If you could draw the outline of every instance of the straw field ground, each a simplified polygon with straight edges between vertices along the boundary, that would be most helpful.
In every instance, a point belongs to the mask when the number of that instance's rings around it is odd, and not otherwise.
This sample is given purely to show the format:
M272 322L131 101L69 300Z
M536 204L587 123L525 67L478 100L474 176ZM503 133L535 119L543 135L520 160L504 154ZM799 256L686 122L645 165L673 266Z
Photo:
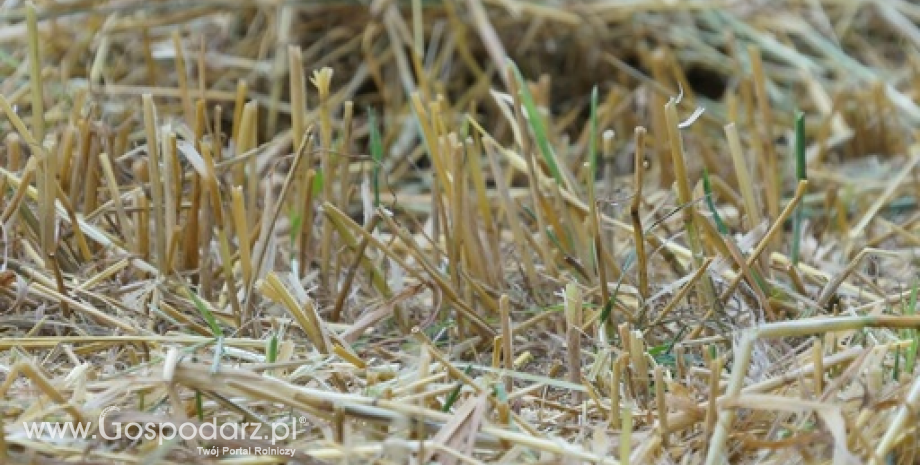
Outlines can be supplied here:
M920 6L909 0L322 0L33 0L4 0L0 16L0 463L443 464L507 463L765 463L920 464L920 378L917 374L920 225Z

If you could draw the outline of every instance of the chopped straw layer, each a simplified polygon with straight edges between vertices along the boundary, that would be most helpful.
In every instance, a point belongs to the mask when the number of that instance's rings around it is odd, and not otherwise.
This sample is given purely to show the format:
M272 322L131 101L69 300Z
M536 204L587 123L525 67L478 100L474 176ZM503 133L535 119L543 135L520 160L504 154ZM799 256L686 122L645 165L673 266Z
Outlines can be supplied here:
M915 463L920 460L917 293L920 94L920 9L909 1L486 1L260 2L83 0L72 2L6 2L0 12L0 162L0 273L1 463L10 463L771 463ZM88 434L52 435L50 426L87 425ZM198 433L170 440L168 426L189 423ZM164 433L137 439L129 423Z

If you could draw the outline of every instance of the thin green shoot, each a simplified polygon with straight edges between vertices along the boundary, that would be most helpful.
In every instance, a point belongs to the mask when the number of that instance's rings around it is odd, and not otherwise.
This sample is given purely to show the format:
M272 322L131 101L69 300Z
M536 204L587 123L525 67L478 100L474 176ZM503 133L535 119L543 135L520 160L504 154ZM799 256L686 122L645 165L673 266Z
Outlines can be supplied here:
M800 111L795 114L795 150L796 172L797 181L807 180L806 146L805 141L804 118L804 114ZM800 258L800 246L802 233L803 211L803 207L800 203L796 208L793 219L793 234L791 248L791 260L793 265L797 265Z
M557 234L551 229L547 228L546 232L548 237L555 246L561 251L567 253L567 248L563 246ZM536 223L537 219L535 214L532 209L525 205L526 206L522 206L523 211L532 221Z
M608 300L604 305L599 318L601 326L608 324L610 316L624 278L631 265L635 258L635 253L631 253L626 259L623 268L623 272L617 282Z
M311 187L312 191L312 195L315 197L319 196L322 192L324 184L324 175L322 169L316 171L316 173L313 179L313 183Z
M703 185L706 198L706 202L713 216L713 219L720 234L725 235L729 233L728 229L718 212L715 205L713 197L708 170L704 168L703 173Z
M267 363L275 363L277 359L278 343L278 338L276 333L273 333L268 341L266 359Z
M527 113L527 120L530 126L537 144L554 180L561 186L565 185L563 178L556 159L556 155L549 141L545 125L535 102L518 68L514 62L509 60L509 64L517 80L521 95L521 99Z
M588 188L589 213L593 219L596 214L596 205L597 153L598 123L597 109L598 101L598 90L596 84L592 89L590 104L590 130L588 146L588 159L589 169L588 178L586 181ZM598 256L597 243L591 240L590 245L591 252L590 257L592 261L591 267L596 270L600 261ZM597 230L592 233L597 235Z
M900 377L901 348L899 345L895 347L894 364L892 370L892 380L897 381Z
M183 285L193 301L196 308L207 323L212 332L213 336L217 338L222 338L224 335L223 331L213 314L207 306L196 293L193 292L188 286L183 283Z
M495 383L493 386L493 393L498 401L501 402L507 403L508 399L508 396L503 384L501 383Z
M918 330L915 328L905 330L905 336L911 341L905 357L905 371L910 377L915 372L915 368L918 350L920 346L920 337L918 337ZM907 308L903 311L906 316L912 316L916 315L918 296L918 287L920 287L920 281L915 277L912 287Z
M291 230L289 235L290 243L293 246L296 242L296 238L300 236L303 220L302 215L298 213L296 208L290 208L289 219L291 223Z
M441 410L444 412L449 412L458 399L463 386L463 382L458 382L455 387L448 396ZM471 371L472 367L468 365L464 370L464 374L469 375Z
M203 422L204 420L203 397L200 390L195 389L195 399L196 415L199 422Z
M647 350L648 355L652 357L656 362L661 365L676 366L676 357L673 353L673 348L681 338L686 331L688 330L689 326L684 325L680 329L677 335L669 341L659 345L651 347Z
M368 109L370 133L370 150L373 162L372 175L372 186L374 197L374 206L376 210L380 205L380 175L382 164L384 150L381 135L377 125L375 113L372 108Z
M592 89L590 105L590 134L588 148L589 175L587 180L589 204L593 204L596 200L595 182L597 174L597 148L598 126L597 106L598 104L598 90L596 84Z

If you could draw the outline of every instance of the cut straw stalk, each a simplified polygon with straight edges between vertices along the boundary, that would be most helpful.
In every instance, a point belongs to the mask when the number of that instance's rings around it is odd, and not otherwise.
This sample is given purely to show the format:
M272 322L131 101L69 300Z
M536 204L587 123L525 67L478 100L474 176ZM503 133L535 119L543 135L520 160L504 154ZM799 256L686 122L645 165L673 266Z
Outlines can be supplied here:
M530 191L532 204L534 204L539 236L542 240L537 241L537 249L544 262L548 265L553 263L552 256L549 247L551 240L547 223L546 213L542 207L544 200L537 178L535 154L531 148L530 138L526 136L528 126L534 132L534 136L544 158L552 166L551 173L557 183L561 182L554 155L548 143L546 132L541 120L537 115L538 111L527 86L514 64L509 64L507 68L509 90L511 94L517 133L523 134L520 139L521 149L527 163L527 173L530 177L531 181L528 186ZM526 110L528 117L524 118Z
M748 227L753 228L762 223L761 215L754 192L754 184L751 178L751 170L744 155L737 129L734 123L730 123L724 127L727 138L736 176L742 196L749 223Z
M307 112L305 89L306 83L303 72L303 57L300 47L294 46L288 46L288 56L290 73L291 115L291 126L295 143L295 150L299 149L299 144L302 139L306 127L304 119Z
M744 378L750 364L755 341L761 339L774 339L861 329L866 328L920 328L920 316L890 316L882 315L878 316L817 318L802 320L771 323L758 328L744 331L738 349L729 385L725 393L725 399L734 399L742 392ZM707 465L715 465L726 461L725 450L729 432L734 420L734 409L719 407L719 415L710 444L706 461ZM918 390L916 383L913 390Z
M680 126L676 108L677 102L672 99L664 106L670 144L670 149L677 189L677 194L682 210L682 214L694 265L697 269L701 268L704 260L705 252L703 248L700 234L696 224L695 213L695 203L692 196L687 172L682 138L680 134ZM721 303L716 297L714 286L711 279L704 277L701 282L700 291L701 303L711 312L721 308Z
M145 94L142 98L147 145L148 161L147 165L150 173L150 186L152 201L152 215L154 223L154 238L157 269L163 275L169 274L166 262L167 256L167 244L166 240L167 234L165 221L164 194L162 182L163 176L161 172L160 151L160 141L158 135L158 124L155 106L151 95Z
M772 237L778 233L787 219L792 215L796 207L803 197L808 184L808 180L800 180L794 196L782 211L758 245L748 258L746 264L748 268L752 268L767 247ZM724 302L730 297L744 277L744 273L738 273L723 293L721 300Z
M42 251L46 254L53 254L56 249L56 240L55 233L57 220L55 206L59 188L57 179L59 171L58 158L55 149L47 152L41 151L39 156L41 161L36 184L39 194L39 222Z
M323 354L330 354L332 348L327 329L316 311L316 307L309 298L302 303L297 302L297 300L287 287L276 274L271 272L258 285L258 289L268 298L281 305L295 320L319 352Z
M231 209L234 227L238 237L239 258L244 282L250 282L253 278L253 266L249 241L250 233L246 210L244 203L242 187L235 186L231 192L232 202L232 208Z
M332 156L333 151L332 130L332 109L330 105L330 96L333 73L331 68L326 67L315 72L311 80L319 95L319 117L320 121L319 130L321 151L320 155L322 170L318 179L321 183L323 198L334 201L333 182L336 178L336 162ZM338 270L334 270L332 258L333 239L335 235L332 225L323 218L320 245L320 264L321 280L328 289L338 289Z
M913 382L909 391L901 406L899 407L895 417L886 430L884 435L877 445L873 455L869 461L870 465L880 465L887 462L891 451L897 443L899 439L906 439L904 433L908 428L911 422L916 422L916 408L914 407L920 403L920 377L916 377Z
M568 283L565 288L564 292L565 298L565 317L567 329L566 334L567 365L569 381L574 384L580 384L582 376L581 369L581 328L583 316L583 300L581 289L574 283ZM577 404L581 403L582 397L581 392L572 392L572 401Z
M208 365L179 361L175 368L172 379L177 383L196 389L213 390L216 385L224 395L235 396L243 395L289 406L297 410L312 412L321 418L333 416L335 409L331 407L338 404L348 416L375 423L394 424L408 417L419 420L424 429L439 428L455 416L400 401L375 398L298 386L285 381L266 377L242 369L224 368L218 373L212 374ZM522 432L517 432L484 423L476 437L477 444L494 446L500 441L566 457L570 457L591 463L616 465L620 462L587 451L578 446L564 445L555 440L545 439Z
M644 159L644 147L647 130L638 126L635 130L635 141L636 151L634 157L634 183L636 191L630 204L630 217L632 221L634 241L638 265L639 292L643 300L648 299L650 291L648 277L648 260L645 249L645 240L641 217L639 212L643 189Z
M762 125L755 126L755 130L761 132L764 143L757 147L763 150L760 159L763 163L765 194L768 214L775 218L780 212L780 185L777 155L774 148L772 130L773 126L773 112L771 108L769 97L767 93L766 76L764 72L760 49L753 44L748 46L748 54L751 61L755 95L758 109L761 111L759 121Z
M0 388L0 398L6 398L7 395L14 382L22 375L30 379L50 399L61 407L70 416L72 420L79 424L85 423L85 417L78 408L70 403L59 390L55 388L53 384L40 369L29 362L19 362L11 367L10 371Z
M503 363L503 368L508 372L513 370L514 353L513 346L513 335L510 311L510 301L507 295L502 295L499 300L500 316L502 324L501 330ZM510 375L506 375L504 381L505 391L508 396L512 395L513 381Z
M121 194L109 156L103 152L99 157L103 172L110 195L115 204L116 216L119 223L119 228L123 233L123 237L126 239L134 237L132 232L133 226L129 219L122 201Z
M44 88L42 74L42 59L35 4L29 0L26 4L26 15L29 49L30 92L32 111L33 124L32 130L36 141L43 144L45 133Z
M277 134L278 117L285 77L289 70L286 65L290 64L288 60L290 56L285 47L292 42L291 33L296 12L291 4L277 4L275 11L274 23L275 39L272 70L272 79L269 97L270 104L267 117L266 130L269 134Z
M163 161L164 175L163 179L164 195L164 211L166 250L167 255L166 262L166 268L172 270L178 238L178 219L182 193L181 181L182 177L179 159L177 135L171 131L166 134Z
M890 201L891 197L897 189L902 187L904 183L912 173L914 169L920 161L920 145L914 145L910 147L910 158L907 164L903 167L898 175L888 183L887 187L883 193L875 199L871 206L853 228L849 232L847 237L851 243L863 235L866 228L872 220L886 203Z
M380 221L379 216L374 216L366 228L367 234L362 238L360 243L355 248L355 259L353 264L347 273L335 302L330 318L331 322L336 322L340 321L342 313L344 310L346 297L352 291L355 277L359 266L363 263L367 263L365 260L365 251L370 241L369 240ZM337 226L336 222L329 220L333 226Z
M182 40L178 28L172 32L171 37L175 52L174 59L179 91L185 118L190 125L195 119L195 113L192 98L189 91L188 78L184 48L182 44Z
M441 272L429 263L412 237L407 231L396 223L391 216L381 208L378 208L377 213L397 237L401 240L417 261L442 292L449 302L453 303L461 316L469 320L481 337L481 341L486 342L492 341L495 335L494 331L491 327L468 303L461 299L457 292L444 278ZM399 257L398 263L411 273L416 274L417 278L422 278L421 274L413 273L413 267L409 267L403 259L394 253L389 247L381 247L382 251L395 260ZM377 240L377 246L382 246Z
M493 178L496 184L496 188L500 197L500 201L513 237L519 252L524 271L530 283L536 283L538 279L532 257L526 245L525 233L520 221L516 206L512 201L509 194L509 190L505 182L504 174L497 160L496 149L497 143L493 140L488 138L483 141L493 173Z

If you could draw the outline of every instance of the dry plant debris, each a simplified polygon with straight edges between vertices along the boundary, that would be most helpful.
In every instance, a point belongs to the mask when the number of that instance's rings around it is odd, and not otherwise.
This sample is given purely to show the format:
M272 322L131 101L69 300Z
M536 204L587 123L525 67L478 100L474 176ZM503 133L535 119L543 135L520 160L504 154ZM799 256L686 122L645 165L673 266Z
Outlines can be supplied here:
M1 463L100 463L764 463L906 464L920 461L917 293L919 235L920 7L907 0L542 1L488 0L259 1L5 1L0 8L0 233ZM86 434L53 435L54 425L87 426ZM142 425L160 434L137 438Z

